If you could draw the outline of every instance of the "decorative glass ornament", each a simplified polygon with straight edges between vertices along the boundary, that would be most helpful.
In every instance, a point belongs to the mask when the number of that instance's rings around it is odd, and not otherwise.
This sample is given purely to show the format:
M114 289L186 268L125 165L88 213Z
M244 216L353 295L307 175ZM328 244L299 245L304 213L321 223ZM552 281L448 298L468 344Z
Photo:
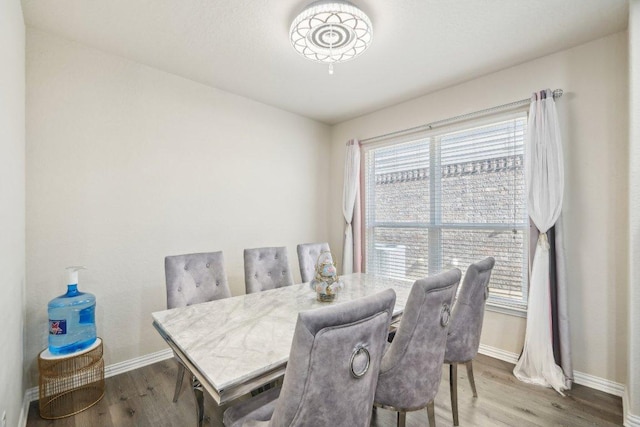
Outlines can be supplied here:
M343 285L339 278L332 256L330 251L322 251L318 257L315 268L315 274L310 283L311 289L315 291L317 295L317 300L323 302L330 302L334 300L338 291L342 289Z

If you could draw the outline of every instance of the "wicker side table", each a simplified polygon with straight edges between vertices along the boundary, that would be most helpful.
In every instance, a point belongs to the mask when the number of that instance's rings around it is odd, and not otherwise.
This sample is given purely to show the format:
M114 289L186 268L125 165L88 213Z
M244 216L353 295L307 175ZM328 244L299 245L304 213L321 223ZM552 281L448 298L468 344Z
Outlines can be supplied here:
M62 418L76 414L96 404L104 395L104 366L102 341L99 337L92 346L84 350L71 354L60 356L52 355L48 349L42 351L38 356L39 378L39 410L41 418L50 419Z

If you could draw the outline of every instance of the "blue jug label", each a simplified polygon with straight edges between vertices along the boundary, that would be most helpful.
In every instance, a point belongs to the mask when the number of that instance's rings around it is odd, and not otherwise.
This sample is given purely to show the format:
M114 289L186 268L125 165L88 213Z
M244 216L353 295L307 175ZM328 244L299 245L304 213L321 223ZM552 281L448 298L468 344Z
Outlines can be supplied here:
M67 330L66 319L60 320L51 320L50 318L49 323L49 334L52 335L63 335L67 333Z

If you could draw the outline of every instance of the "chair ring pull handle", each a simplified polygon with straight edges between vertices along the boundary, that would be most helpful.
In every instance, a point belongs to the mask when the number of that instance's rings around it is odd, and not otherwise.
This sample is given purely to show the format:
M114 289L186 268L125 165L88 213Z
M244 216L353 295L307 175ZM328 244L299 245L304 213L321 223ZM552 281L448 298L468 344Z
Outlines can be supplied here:
M364 376L368 370L370 365L370 352L364 347L360 346L354 350L351 356L350 361L350 370L351 374L354 378L358 379ZM360 354L366 356L366 364L362 369L357 372L354 368L354 364L355 360Z
M485 288L484 299L487 300L489 296L489 292L490 290L488 285L486 285Z
M449 323L451 315L449 305L445 303L443 305L441 309L441 317L440 322L442 327L446 327Z

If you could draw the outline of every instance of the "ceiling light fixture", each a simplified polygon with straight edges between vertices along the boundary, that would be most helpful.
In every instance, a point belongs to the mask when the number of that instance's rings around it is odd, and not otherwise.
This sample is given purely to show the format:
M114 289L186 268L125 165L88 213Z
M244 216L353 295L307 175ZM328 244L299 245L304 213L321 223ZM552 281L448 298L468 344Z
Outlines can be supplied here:
M296 51L308 59L329 64L329 74L333 74L333 64L348 61L363 53L370 45L372 38L372 25L370 20L364 12L354 5L345 1L319 1L313 3L297 16L292 23L290 30L290 40Z

